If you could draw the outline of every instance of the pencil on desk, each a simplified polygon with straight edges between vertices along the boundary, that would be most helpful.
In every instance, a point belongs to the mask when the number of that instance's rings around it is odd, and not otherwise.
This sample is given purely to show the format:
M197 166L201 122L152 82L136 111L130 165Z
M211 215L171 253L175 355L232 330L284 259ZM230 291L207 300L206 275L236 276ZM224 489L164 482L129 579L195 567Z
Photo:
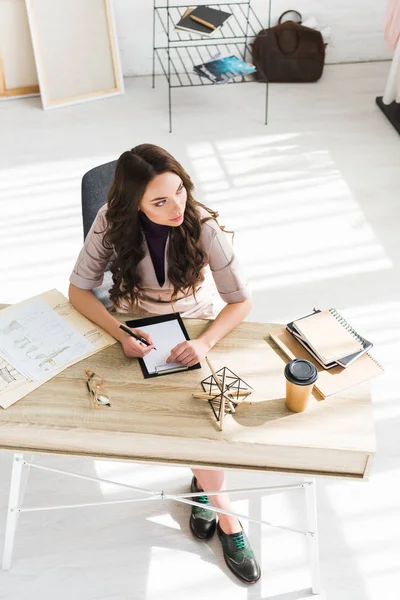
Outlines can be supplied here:
M190 15L190 18L195 21L213 30L217 29L216 28L214 25L194 15Z

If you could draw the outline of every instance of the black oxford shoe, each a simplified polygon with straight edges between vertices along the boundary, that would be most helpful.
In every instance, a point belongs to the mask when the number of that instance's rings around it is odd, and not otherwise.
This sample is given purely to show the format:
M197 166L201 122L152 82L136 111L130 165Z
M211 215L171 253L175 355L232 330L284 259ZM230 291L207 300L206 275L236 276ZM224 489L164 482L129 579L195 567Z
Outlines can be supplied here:
M233 534L225 534L218 523L217 530L222 547L225 560L227 565L236 577L243 582L249 584L255 583L260 579L261 571L259 566L254 556L254 553L244 531Z
M190 519L190 528L195 537L204 541L210 539L216 531L216 513L208 508L209 504L209 500L207 495L200 495L192 498L193 500L200 503L205 506L203 507L192 506L192 509ZM196 480L193 476L191 484L191 492L202 492L198 489Z

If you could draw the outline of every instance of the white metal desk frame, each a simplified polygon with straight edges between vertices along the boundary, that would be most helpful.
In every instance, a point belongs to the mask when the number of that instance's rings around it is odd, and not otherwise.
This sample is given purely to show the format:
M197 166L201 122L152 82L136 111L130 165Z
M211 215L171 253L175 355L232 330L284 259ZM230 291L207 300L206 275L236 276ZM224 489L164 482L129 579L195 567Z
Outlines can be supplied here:
M191 499L200 493L176 494L172 495L161 491L153 491L105 479L88 476L48 467L25 460L23 454L14 454L7 514L2 569L9 570L11 566L12 554L18 519L20 513L81 507L89 507L102 505L159 500L173 500L183 503L204 508L202 504L196 502ZM125 488L146 495L142 498L132 498L110 501L66 505L39 507L22 507L23 496L29 472L30 467L70 476L102 483L108 483ZM223 494L247 493L265 491L273 493L277 492L303 488L305 492L307 519L307 531L303 531L261 520L257 520L245 515L230 512L214 507L215 512L233 516L253 522L290 531L306 536L308 541L309 560L312 578L312 594L320 594L320 579L316 501L315 478L305 477L303 483L298 484L217 491L206 492L208 496ZM23 479L23 467L26 467ZM25 485L21 484L25 478Z

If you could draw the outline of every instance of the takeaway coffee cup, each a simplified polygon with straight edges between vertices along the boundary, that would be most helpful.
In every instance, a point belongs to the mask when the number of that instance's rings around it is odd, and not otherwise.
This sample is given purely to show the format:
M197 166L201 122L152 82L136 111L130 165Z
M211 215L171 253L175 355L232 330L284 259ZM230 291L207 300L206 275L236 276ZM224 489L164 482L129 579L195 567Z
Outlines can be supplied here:
M301 412L306 409L311 393L313 385L317 379L318 375L318 371L314 364L307 360L303 359L294 359L287 364L284 372L286 379L286 397L285 402L288 409L294 412Z

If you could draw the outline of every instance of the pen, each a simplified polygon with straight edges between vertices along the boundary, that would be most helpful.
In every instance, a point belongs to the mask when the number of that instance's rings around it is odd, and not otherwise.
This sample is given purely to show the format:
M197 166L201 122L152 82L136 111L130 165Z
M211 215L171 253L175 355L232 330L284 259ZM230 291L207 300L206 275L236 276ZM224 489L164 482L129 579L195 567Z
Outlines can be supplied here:
M121 324L119 327L124 331L133 337L137 340L143 343L144 345L149 346L150 344L142 337L138 335L132 331L128 328Z

